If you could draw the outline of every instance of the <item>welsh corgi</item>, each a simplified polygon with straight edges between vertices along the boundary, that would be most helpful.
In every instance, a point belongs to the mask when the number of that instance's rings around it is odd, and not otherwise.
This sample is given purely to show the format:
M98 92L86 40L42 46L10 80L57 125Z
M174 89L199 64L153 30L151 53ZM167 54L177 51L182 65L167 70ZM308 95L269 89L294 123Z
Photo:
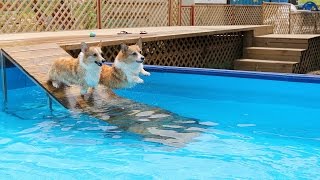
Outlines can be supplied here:
M101 42L96 46L88 47L87 43L81 42L81 51L77 58L61 58L56 60L51 67L48 73L48 79L52 84L55 88L59 88L63 84L68 86L73 85L77 85L81 86L81 95L86 94L89 87L93 88L98 85L103 63L107 61L102 57Z
M123 88L129 88L134 86L140 83L145 83L139 76L140 73L146 76L150 76L150 73L144 70L143 65L145 58L141 53L142 45L142 41L141 37L135 45L128 46L124 44L121 44L121 49L116 57L114 62L112 66L103 66L102 71L100 77L100 84L101 84L112 89Z

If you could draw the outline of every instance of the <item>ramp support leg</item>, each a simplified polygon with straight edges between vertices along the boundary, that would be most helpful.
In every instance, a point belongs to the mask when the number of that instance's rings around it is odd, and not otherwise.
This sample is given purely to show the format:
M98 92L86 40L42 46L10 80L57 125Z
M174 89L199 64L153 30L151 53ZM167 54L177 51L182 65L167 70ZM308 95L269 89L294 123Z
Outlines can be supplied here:
M2 110L5 111L7 107L7 99L8 101L7 92L7 86L6 69L6 63L2 50L0 50L0 56L1 72L1 82L3 97L3 106Z
M52 107L52 99L48 94L47 96L48 100L47 100L50 112L51 111L53 110Z

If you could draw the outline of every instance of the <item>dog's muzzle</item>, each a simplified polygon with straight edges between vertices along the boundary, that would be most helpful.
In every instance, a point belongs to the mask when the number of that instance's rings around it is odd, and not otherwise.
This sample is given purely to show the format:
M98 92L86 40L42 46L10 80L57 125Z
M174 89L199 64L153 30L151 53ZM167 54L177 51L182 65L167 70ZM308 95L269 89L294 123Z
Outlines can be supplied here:
M136 60L137 63L143 63L145 59L143 56L140 60Z
M102 63L97 61L93 61L99 66L102 66Z
M94 61L98 66L102 66L103 64L107 62L107 60L102 60L102 62Z
M143 63L145 61L142 60L138 61L138 60L135 61L138 63Z

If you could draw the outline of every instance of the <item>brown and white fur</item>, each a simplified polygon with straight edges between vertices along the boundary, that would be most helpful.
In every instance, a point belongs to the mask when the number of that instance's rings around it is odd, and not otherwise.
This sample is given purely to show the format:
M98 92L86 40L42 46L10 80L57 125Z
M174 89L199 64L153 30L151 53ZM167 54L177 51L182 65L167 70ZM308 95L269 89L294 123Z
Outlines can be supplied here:
M121 44L121 49L116 57L114 62L112 66L103 66L100 78L100 82L101 84L113 89L120 88L125 88L132 87L137 84L145 82L139 76L140 73L146 76L150 76L150 73L143 69L143 64L145 57L141 53L142 46L142 42L141 37L135 45L128 46L124 44Z
M61 58L56 60L53 64L51 68L48 73L49 79L52 83L55 88L59 88L63 84L68 86L73 85L77 85L81 86L81 93L82 95L86 94L89 87L93 88L97 86L99 82L100 75L102 68L102 64L106 60L102 57L101 42L96 46L88 47L86 43L82 42L81 45L81 51L77 58Z

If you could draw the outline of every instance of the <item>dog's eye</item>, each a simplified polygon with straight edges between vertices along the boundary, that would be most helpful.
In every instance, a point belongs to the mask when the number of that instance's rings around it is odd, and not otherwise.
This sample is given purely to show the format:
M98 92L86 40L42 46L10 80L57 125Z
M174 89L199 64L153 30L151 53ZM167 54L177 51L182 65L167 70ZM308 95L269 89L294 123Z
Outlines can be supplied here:
M96 57L97 55L98 54L94 53L93 56Z
M133 52L132 55L135 56L138 54L135 52Z

